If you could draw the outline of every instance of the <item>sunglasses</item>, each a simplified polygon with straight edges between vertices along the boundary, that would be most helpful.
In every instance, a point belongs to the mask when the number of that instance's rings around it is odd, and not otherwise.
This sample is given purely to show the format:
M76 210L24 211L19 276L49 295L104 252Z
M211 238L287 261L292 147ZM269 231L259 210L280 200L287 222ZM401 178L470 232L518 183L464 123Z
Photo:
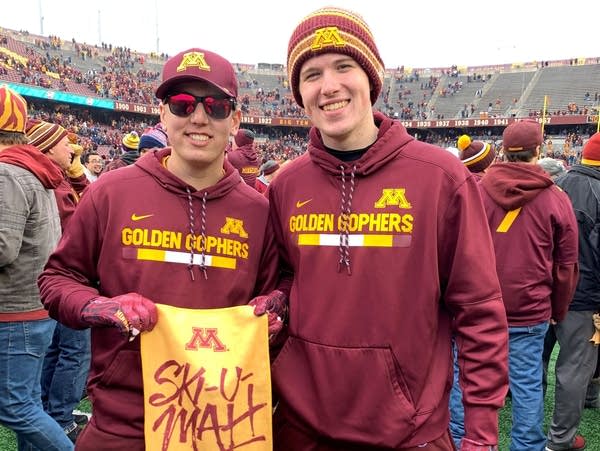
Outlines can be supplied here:
M166 96L165 103L169 105L170 112L179 117L189 117L195 111L198 104L202 104L207 115L211 118L221 120L227 118L236 106L236 102L234 98L228 97L200 96L196 96L186 93L181 93L177 94Z

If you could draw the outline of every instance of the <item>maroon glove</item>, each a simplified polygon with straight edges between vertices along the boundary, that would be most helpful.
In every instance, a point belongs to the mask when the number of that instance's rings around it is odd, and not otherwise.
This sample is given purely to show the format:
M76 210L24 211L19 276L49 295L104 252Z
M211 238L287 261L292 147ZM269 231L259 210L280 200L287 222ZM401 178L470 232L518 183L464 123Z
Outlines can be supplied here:
M285 294L277 289L267 295L255 297L248 304L254 306L254 314L257 316L261 316L266 313L268 317L268 330L270 342L271 342L282 329L287 316L287 298Z
M112 327L116 327L123 335L128 336L132 339L142 331L149 331L153 329L157 321L157 310L154 302L137 293L128 293L113 298L99 297L91 300L84 306L81 312L81 317L89 326Z

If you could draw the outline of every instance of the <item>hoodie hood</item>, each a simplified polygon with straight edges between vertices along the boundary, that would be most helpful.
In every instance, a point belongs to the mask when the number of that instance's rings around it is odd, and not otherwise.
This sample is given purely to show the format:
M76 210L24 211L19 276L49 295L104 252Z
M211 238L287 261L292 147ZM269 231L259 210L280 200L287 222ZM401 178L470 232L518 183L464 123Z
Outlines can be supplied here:
M167 170L163 165L163 159L171 154L171 148L168 147L146 155L136 161L135 165L151 175L162 186L169 191L187 198L187 191L189 190L193 196L202 198L206 192L207 200L218 198L223 196L236 187L238 183L242 183L236 169L225 158L224 165L225 176L214 185L198 192L193 186L189 185Z
M317 128L311 127L309 134L309 142L308 151L311 159L323 169L327 172L336 175L340 175L340 168L343 167L347 172L352 170L356 176L365 176L369 175L394 158L399 154L407 143L414 140L408 133L401 123L393 120L378 112L374 112L375 123L379 129L377 139L365 154L359 160L348 162L343 162L330 154L326 149L323 143L322 137ZM394 144L390 144L391 140L395 140Z
M5 149L0 152L0 162L9 164L23 168L29 171L38 178L42 184L46 189L56 189L64 179L64 174L61 168L53 163L50 159L40 152L36 147L29 145L16 145Z
M253 144L246 144L242 146L240 146L235 150L231 152L239 152L246 158L247 164L254 165L258 166L259 157L257 152L255 149Z
M512 210L523 206L535 198L539 193L553 184L552 180L543 169L542 167L536 164L522 163L497 163L489 167L481 182L482 187L493 200L497 204L505 210Z

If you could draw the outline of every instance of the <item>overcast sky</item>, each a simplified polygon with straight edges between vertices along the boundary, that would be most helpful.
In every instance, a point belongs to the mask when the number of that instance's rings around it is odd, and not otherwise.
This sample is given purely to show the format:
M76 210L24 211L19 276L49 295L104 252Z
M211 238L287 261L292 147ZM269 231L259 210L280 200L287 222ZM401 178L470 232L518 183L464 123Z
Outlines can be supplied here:
M104 42L144 52L160 50L171 55L191 47L199 47L215 51L235 63L285 63L288 39L297 22L316 8L330 5L343 6L360 13L371 27L386 67L393 68L403 65L407 68L445 67L453 65L466 66L600 56L600 37L596 20L600 15L600 0L570 0L558 3L529 0L336 0L100 0L94 1L54 0L18 0L5 4L0 17L0 27L58 36L92 44Z

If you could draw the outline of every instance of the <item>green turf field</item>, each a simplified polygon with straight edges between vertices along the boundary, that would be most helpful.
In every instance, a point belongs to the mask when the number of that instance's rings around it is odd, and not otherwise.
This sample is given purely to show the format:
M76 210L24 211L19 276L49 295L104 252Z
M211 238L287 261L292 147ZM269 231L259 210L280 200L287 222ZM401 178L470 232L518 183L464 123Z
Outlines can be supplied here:
M585 409L580 427L579 433L587 439L587 451L600 451L600 409ZM500 414L500 434L499 447L500 451L507 451L509 448L509 437L511 425L511 415L510 411L511 401L507 399L506 405ZM546 395L546 417L545 426L547 426L552 414L554 390L554 365L558 348L557 346L550 362L549 375L548 391ZM0 451L16 451L16 441L12 432L0 426ZM87 401L83 401L78 408L85 412L91 412L90 406Z

